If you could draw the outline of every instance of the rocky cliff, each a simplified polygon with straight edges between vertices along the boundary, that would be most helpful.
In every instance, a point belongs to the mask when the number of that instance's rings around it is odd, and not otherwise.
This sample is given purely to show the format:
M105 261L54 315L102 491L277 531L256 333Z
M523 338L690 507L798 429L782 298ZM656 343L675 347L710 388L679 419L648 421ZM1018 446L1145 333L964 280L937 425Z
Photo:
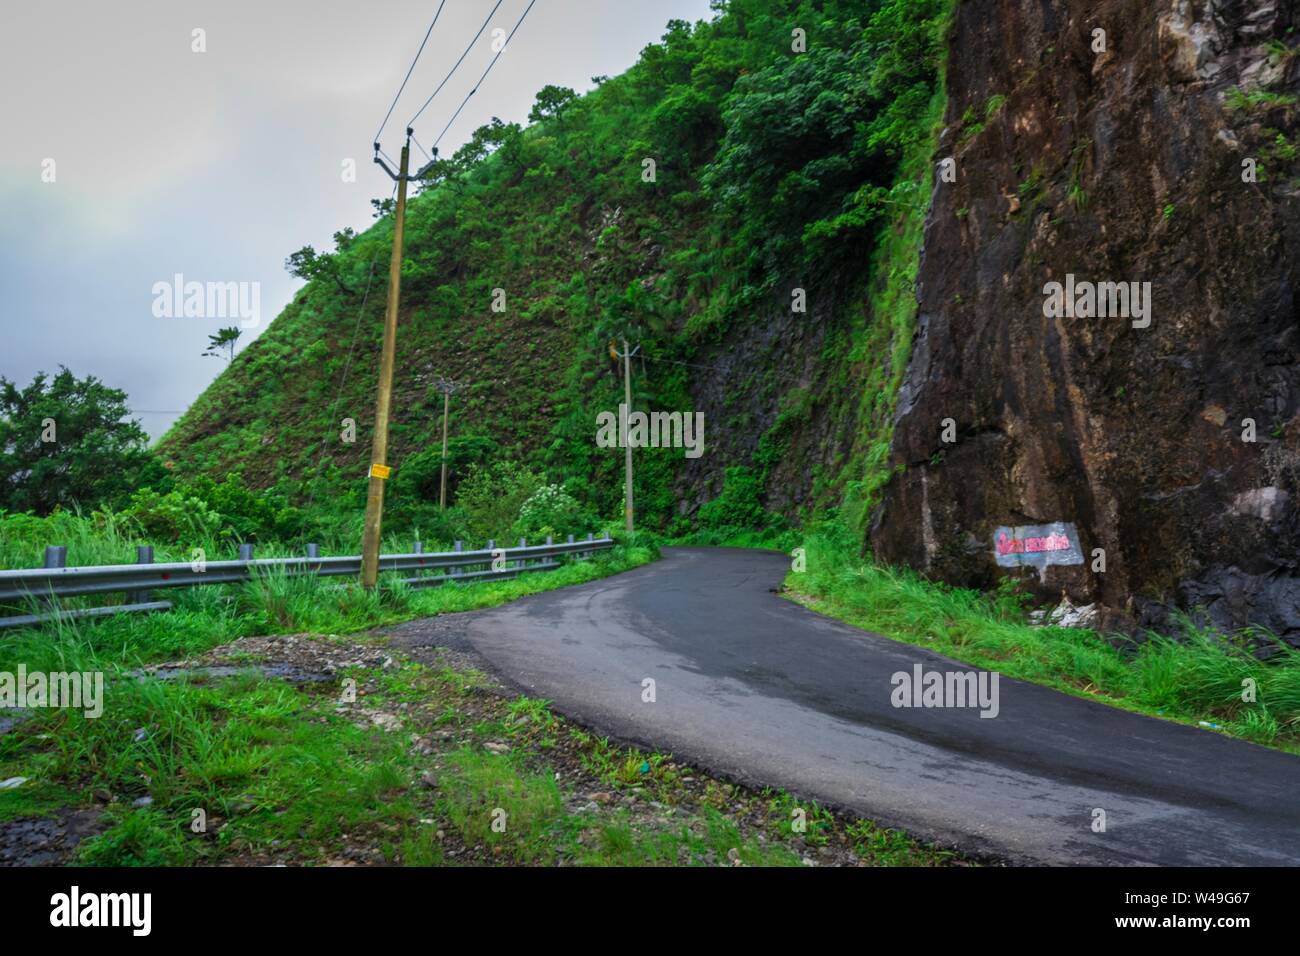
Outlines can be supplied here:
M910 364L898 400L890 463L896 467L869 531L874 554L957 584L987 587L1006 574L1021 576L1040 596L1102 602L1108 626L1166 625L1173 609L1202 607L1219 626L1265 625L1300 646L1300 165L1297 161L1300 3L1283 0L970 0L959 5L949 40L948 105L918 282L919 311ZM995 533L1062 522L1083 563L998 562Z

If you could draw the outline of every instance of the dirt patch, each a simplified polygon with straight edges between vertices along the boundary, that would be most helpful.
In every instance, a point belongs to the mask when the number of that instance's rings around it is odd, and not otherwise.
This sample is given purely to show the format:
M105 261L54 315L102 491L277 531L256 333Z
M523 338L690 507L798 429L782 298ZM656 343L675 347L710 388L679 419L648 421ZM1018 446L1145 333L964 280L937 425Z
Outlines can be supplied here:
M35 817L19 818L0 824L0 866L54 866L66 863L81 841L105 829L101 810L96 808L84 809L65 808L51 817Z
M297 634L247 637L210 650L197 657L163 664L146 669L145 673L164 678L187 672L202 673L206 671L217 676L232 676L236 672L253 670L292 681L326 680L346 669L392 666L393 658L381 649L353 640L347 640L329 635Z

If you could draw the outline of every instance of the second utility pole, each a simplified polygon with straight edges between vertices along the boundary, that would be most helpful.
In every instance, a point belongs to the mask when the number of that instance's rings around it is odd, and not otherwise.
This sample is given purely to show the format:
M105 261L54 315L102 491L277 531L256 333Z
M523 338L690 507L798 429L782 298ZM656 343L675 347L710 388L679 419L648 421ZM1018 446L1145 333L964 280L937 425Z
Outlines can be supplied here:
M440 485L440 511L445 510L446 500L447 456L447 436L450 390L446 390L444 394L444 404L442 430L441 478Z
M440 377L434 386L444 395L444 403L442 427L442 451L440 497L440 511L445 510L446 504L448 429L448 412L450 395L462 387L459 383Z
M362 548L361 584L363 588L373 589L377 582L385 482L391 471L386 464L389 413L391 397L403 246L404 220L408 175L410 129L407 129L407 138L400 155L400 169L396 177L398 185L387 304L385 316L369 479ZM378 158L379 146L376 142L376 162L388 169Z
M625 450L625 523L627 532L631 533L633 529L633 480L632 447L627 435L625 426L624 442ZM631 409L630 368L630 353L627 339L622 338L623 355L626 416L625 422L630 419Z

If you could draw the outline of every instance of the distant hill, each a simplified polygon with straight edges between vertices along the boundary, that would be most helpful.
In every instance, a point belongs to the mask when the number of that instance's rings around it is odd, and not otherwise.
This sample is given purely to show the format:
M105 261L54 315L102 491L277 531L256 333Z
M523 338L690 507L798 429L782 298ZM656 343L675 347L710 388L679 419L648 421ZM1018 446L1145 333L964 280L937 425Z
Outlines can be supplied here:
M453 401L453 436L481 436L468 455L517 458L545 471L606 515L620 512L622 455L595 445L595 416L622 401L622 385L608 342L624 334L642 347L634 368L635 408L704 412L706 453L694 460L677 450L639 451L636 488L641 521L652 527L681 529L698 506L719 494L727 467L740 467L767 509L793 516L813 503L838 504L847 486L879 484L894 389L905 365L915 304L911 290L928 187L928 154L942 100L937 94L947 0L779 3L735 0L710 23L673 22L632 68L575 100L553 87L541 91L532 124L524 129L494 121L437 171L408 207L390 456L399 474L406 458L437 443L441 417L440 375L468 385ZM161 451L181 468L216 474L241 469L252 483L322 502L356 490L367 465L392 222L388 215L315 264L320 271L261 337L241 353L160 443ZM358 424L355 445L338 439L344 417Z

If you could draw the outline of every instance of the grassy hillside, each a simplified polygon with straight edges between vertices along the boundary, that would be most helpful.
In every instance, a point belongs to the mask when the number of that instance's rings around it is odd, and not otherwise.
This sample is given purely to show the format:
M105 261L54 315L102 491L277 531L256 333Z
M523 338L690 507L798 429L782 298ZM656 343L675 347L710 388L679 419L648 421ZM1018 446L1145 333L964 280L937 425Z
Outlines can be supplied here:
M516 460L560 484L596 515L620 512L622 453L595 445L595 416L621 401L622 387L608 342L625 334L643 349L634 369L634 403L641 408L705 412L705 454L687 461L680 450L640 450L635 490L642 525L677 534L689 530L699 507L731 484L712 518L741 524L766 510L792 517L849 499L855 519L880 480L893 397L907 357L915 305L913 282L929 185L929 156L942 106L941 50L951 0L780 2L733 0L710 23L673 22L632 68L579 98L543 89L527 129L494 120L435 172L409 204L390 446L390 520L416 523L437 492L440 375L468 385L453 401L453 484L475 463ZM316 277L203 395L160 443L177 477L241 471L250 484L344 514L361 510L393 217L385 215L363 234L339 233L337 249L313 262ZM355 444L340 440L345 417L356 420ZM794 311L799 288L808 307Z

